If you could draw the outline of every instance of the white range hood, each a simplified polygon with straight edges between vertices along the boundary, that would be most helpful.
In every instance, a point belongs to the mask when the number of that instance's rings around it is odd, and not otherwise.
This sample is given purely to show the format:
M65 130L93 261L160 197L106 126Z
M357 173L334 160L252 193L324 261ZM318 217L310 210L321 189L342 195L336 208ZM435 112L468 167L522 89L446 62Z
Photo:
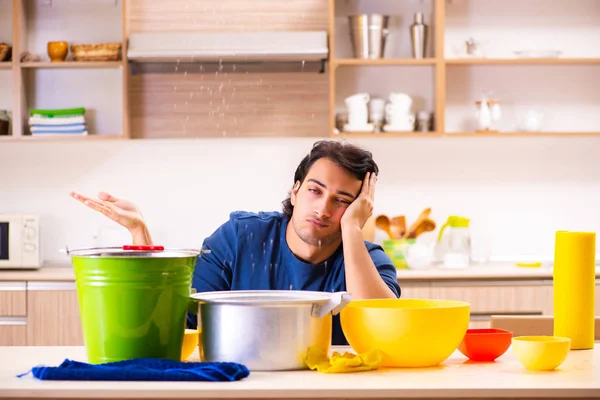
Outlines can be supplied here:
M207 33L185 32L134 33L129 36L127 55L130 61L138 63L165 62L277 62L324 62L328 57L329 50L326 31L274 31L272 32L229 32Z

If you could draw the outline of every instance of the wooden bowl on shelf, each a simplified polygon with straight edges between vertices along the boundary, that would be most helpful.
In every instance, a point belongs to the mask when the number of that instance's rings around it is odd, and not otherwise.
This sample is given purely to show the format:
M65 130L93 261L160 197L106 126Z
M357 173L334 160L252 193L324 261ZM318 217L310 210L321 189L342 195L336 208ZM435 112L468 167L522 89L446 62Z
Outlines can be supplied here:
M11 59L12 48L9 44L5 43L0 43L0 62L4 62L12 60Z
M51 62L62 62L66 59L68 52L68 43L64 41L52 41L47 43L47 52Z
M89 44L71 44L71 50L74 61L117 61L120 59L121 51L121 43L93 43Z

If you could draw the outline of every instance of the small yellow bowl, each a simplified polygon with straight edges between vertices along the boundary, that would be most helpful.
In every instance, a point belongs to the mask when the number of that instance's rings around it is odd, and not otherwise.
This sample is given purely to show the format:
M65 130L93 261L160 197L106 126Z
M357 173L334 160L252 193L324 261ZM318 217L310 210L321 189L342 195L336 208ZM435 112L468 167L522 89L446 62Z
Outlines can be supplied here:
M181 357L182 361L184 361L191 356L194 350L198 345L199 341L199 330L191 329L185 329L184 337L183 339Z
M570 350L571 341L570 338L553 336L520 336L512 338L512 349L518 361L526 368L530 370L543 371L547 371L554 370L564 362Z

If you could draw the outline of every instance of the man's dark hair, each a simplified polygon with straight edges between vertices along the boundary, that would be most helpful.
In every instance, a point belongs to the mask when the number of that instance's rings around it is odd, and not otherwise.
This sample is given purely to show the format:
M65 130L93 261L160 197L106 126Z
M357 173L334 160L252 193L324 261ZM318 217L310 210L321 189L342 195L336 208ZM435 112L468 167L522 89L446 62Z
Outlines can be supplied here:
M372 156L371 152L346 142L331 141L323 140L315 143L312 148L309 154L304 157L297 168L294 175L294 184L299 181L302 184L311 166L318 160L322 158L327 158L350 173L359 180L363 180L367 172L374 172L378 175L379 169ZM283 207L283 213L289 217L292 217L293 207L291 203L291 191L282 203Z

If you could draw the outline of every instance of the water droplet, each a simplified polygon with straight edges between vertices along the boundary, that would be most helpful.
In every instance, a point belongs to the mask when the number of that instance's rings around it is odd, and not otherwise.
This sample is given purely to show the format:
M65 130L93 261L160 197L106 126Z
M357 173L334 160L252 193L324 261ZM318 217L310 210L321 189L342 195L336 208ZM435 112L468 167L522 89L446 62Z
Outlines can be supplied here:
M293 290L293 285L291 284L290 283L289 290Z
M254 238L253 237L253 232L251 232L250 235L250 239Z
M175 85L174 87L174 92L178 91L177 90L177 88Z
M270 239L270 244L272 247L274 240L273 239Z
M188 76L187 75L187 71L184 71L184 77Z

